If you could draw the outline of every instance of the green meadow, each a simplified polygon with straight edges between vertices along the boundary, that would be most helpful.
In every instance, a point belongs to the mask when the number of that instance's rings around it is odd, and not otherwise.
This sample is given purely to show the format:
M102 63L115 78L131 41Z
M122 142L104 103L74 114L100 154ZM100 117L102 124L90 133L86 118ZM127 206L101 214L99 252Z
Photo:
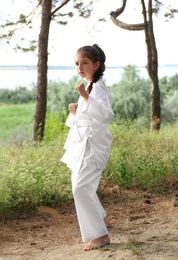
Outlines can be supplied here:
M20 141L22 137L25 138L29 138L32 132L33 117L34 111L34 107L35 107L34 103L30 103L28 104L1 104L0 107L0 143L1 145L4 141L8 142L6 141L14 139L17 141L18 140Z

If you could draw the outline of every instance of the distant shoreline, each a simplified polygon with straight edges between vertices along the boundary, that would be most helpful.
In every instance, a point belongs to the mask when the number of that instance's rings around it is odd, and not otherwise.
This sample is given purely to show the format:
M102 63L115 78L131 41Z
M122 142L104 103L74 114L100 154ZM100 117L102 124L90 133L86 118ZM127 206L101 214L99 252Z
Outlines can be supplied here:
M37 68L37 66L35 65L0 65L0 70L36 70ZM56 70L60 69L58 70L72 70L75 68L72 66L48 66L48 69Z
M14 89L18 86L25 86L31 88L33 84L37 82L37 70L36 66L23 65L19 66L14 65L8 66L0 65L0 89L4 88L9 89ZM76 72L73 66L48 66L48 80L62 81L68 83L70 79L76 76ZM104 74L104 78L109 86L116 83L121 79L123 71L124 71L124 67L115 67L107 66ZM166 76L170 77L178 74L178 65L163 65L158 67L158 74L159 78ZM143 78L148 79L148 73L145 66L136 66L137 71L140 77Z
M0 65L0 70L36 70L37 68L37 66L35 65ZM64 66L58 65L54 66L50 65L48 67L49 70L74 70L74 66ZM178 64L163 64L158 66L159 68L174 67L178 67ZM106 68L111 69L121 69L125 67L126 66L106 66ZM134 65L138 68L145 68L145 65Z

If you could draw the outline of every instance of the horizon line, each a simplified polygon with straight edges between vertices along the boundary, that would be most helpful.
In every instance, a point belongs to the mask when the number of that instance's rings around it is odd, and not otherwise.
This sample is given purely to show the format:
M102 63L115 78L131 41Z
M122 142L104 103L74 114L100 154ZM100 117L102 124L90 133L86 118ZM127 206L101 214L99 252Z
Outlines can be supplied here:
M0 69L7 68L19 68L26 69L24 68L29 69L36 69L37 67L37 65L27 65L24 64L20 65L0 65ZM48 69L64 69L68 70L73 69L71 70L75 69L74 66L70 65L48 65ZM158 64L158 67L178 67L178 64ZM108 65L108 67L106 64L106 68L113 69L121 68L119 69L121 69L129 65L132 65L132 64L128 64L128 65L120 66L112 66ZM134 65L134 63L133 66L136 66L136 68L146 68L146 65Z

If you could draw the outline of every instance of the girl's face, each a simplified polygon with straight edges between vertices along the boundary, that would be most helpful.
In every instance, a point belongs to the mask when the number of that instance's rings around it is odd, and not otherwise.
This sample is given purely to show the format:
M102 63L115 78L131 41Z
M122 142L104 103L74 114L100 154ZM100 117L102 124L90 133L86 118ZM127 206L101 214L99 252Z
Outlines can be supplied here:
M89 84L93 80L93 76L95 72L98 68L100 64L100 62L98 61L94 63L87 57L82 54L83 53L77 52L74 59L75 63L75 68L77 72L80 77L81 78L85 78Z

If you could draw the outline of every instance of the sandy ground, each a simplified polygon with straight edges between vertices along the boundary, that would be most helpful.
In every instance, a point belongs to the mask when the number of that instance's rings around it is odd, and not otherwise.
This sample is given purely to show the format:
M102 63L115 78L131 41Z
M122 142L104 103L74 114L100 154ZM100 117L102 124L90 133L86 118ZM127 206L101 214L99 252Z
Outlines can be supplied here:
M4 220L0 222L0 260L59 260L96 260L100 259L104 260L108 259L115 260L133 260L137 259L152 260L178 260L178 198L175 192L170 191L166 194L158 195L132 190L120 190L114 187L112 191L110 190L100 197L109 217L112 225L109 229L109 233L111 238L111 245L101 249L94 250L87 252L83 251L84 243L82 243L75 211L73 203L59 208L39 207L37 212L30 216L23 216L9 220Z

